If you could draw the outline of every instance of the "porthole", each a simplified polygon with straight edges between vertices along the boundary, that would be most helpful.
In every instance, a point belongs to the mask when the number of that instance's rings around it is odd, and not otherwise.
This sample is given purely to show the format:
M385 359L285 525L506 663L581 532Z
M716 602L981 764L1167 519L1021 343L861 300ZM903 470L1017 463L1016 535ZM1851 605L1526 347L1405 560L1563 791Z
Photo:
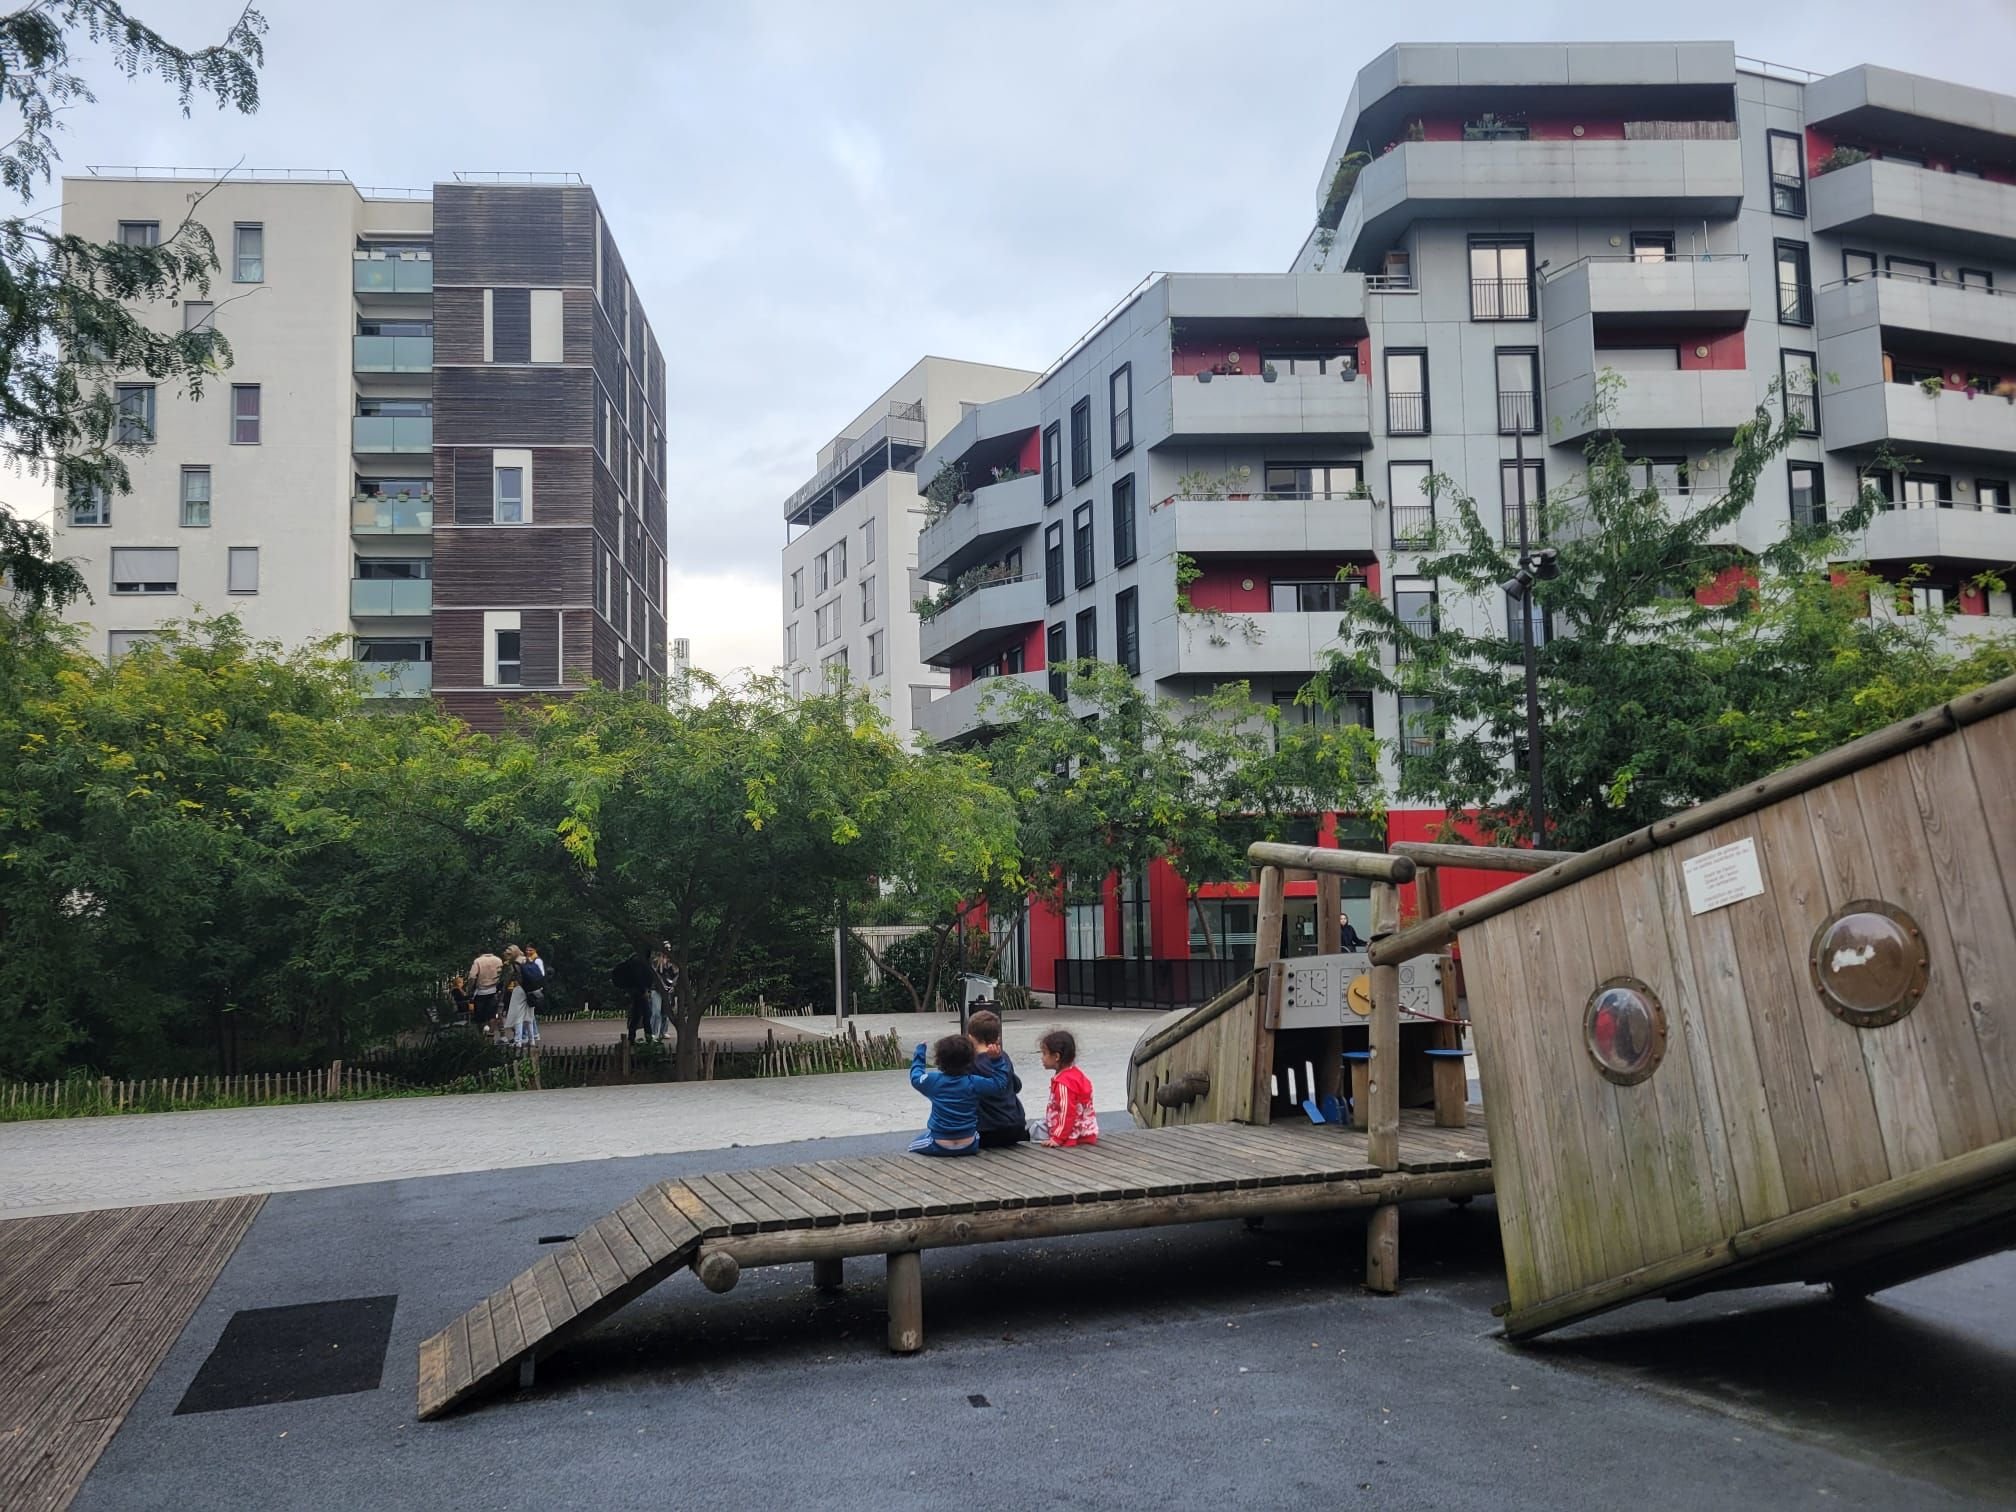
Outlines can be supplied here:
M1809 960L1811 979L1823 1002L1837 1016L1856 1027L1876 1027L1899 1021L1915 1007L1929 983L1929 959L1922 930L1907 912L1881 900L1855 899L1824 920L1814 935Z
M1588 999L1584 1015L1585 1047L1602 1076L1619 1085L1633 1085L1651 1076L1663 1057L1666 1040L1666 1023L1663 1007L1647 983L1632 977L1615 977L1602 982Z

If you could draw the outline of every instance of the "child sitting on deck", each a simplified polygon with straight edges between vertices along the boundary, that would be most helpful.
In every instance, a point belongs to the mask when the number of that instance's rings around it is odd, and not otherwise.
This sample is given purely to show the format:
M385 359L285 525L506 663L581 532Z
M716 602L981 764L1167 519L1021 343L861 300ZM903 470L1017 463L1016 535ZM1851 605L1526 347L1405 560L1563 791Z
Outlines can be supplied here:
M1099 1132L1092 1104L1092 1087L1086 1074L1075 1065L1076 1051L1075 1038L1067 1031L1059 1029L1046 1032L1039 1041L1043 1067L1053 1072L1046 1117L1041 1123L1033 1125L1031 1132L1048 1145L1057 1147L1096 1144Z
M984 1057L985 1065L977 1065L972 1042L965 1035L952 1035L938 1040L932 1050L937 1070L926 1068L926 1046L921 1042L916 1045L910 1075L912 1085L932 1101L926 1132L909 1146L909 1152L930 1156L960 1156L977 1154L980 1147L978 1113L981 1095L1006 1084L998 1059Z
M978 1064L991 1063L1001 1077L980 1095L978 1114L979 1143L982 1148L1004 1147L1031 1139L1027 1115L1018 1095L1023 1087L1001 1042L1002 1026L999 1016L990 1010L977 1010L970 1014L967 1027Z

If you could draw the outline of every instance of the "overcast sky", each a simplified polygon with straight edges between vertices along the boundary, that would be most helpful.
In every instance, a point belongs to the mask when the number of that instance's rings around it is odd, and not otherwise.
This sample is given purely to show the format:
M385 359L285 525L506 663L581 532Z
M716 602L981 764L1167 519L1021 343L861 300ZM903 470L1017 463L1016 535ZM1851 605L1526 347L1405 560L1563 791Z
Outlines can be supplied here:
M1373 6L1332 0L930 0L920 3L460 0L260 0L271 25L261 111L251 118L200 110L185 122L161 88L104 83L98 105L77 108L62 146L67 172L95 163L342 168L360 185L423 186L458 169L577 170L594 186L668 358L671 634L691 636L697 663L717 672L776 659L782 499L812 473L815 450L924 353L1041 369L1149 270L1282 270L1308 233L1322 163L1357 68L1396 41L1734 38L1738 52L1824 73L1866 61L2004 90L2016 47L2016 0L1953 0L1930 13L1893 0L1702 0L1665 8L1583 0ZM215 39L239 0L132 0L132 9L185 46Z

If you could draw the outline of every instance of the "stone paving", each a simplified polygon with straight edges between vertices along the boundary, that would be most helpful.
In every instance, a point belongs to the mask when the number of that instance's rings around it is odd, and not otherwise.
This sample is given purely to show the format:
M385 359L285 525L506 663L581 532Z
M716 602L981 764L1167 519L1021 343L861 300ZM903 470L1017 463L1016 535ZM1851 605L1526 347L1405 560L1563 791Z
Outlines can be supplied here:
M921 1128L924 1104L899 1072L431 1097L0 1124L0 1219L131 1205L316 1188L403 1178L866 1134L900 1135ZM1032 1045L1037 1034L1053 1024L1073 1029L1101 1111L1124 1109L1126 1059L1152 1014L1061 1009L1011 1017L1006 1041L1025 1083L1024 1103L1037 1112L1048 1084ZM860 1027L928 1041L956 1029L956 1017L880 1015L858 1020ZM834 1020L810 1016L785 1019L779 1027L831 1034Z

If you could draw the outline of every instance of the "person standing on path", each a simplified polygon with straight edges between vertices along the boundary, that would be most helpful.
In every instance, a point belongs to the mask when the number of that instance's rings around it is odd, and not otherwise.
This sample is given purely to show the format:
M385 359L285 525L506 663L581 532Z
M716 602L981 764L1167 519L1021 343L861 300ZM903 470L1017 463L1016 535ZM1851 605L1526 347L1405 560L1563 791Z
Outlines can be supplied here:
M537 1043L537 1019L529 994L525 958L516 945L506 948L502 988L508 1007L501 1038L507 1043L514 1042L519 1048L528 1048Z
M471 1005L471 1024L479 1030L487 1030L496 1017L498 1009L498 990L504 968L503 961L497 955L486 950L476 956L466 974L467 990Z

